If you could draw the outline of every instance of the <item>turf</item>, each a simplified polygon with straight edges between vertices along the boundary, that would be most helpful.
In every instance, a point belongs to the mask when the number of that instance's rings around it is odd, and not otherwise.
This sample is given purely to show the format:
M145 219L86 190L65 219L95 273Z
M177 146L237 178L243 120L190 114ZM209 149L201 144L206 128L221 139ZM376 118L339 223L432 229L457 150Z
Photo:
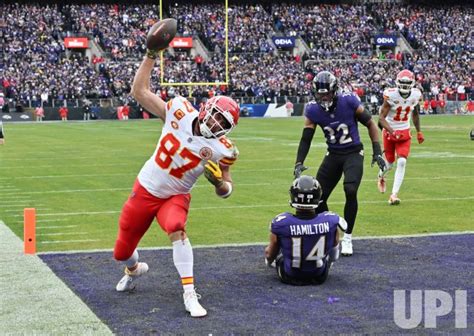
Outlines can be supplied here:
M7 144L0 146L0 217L18 236L22 237L22 208L37 207L37 239L39 251L62 251L112 248L116 237L118 215L139 170L151 154L160 135L162 123L156 120L121 122L117 121L53 123L9 123L4 125ZM474 116L423 116L421 122L426 140L423 145L413 144L400 197L403 203L397 207L387 205L388 194L379 194L376 187L376 168L370 168L371 148L366 129L360 125L361 136L367 148L364 178L359 191L359 212L354 233L358 236L366 236L473 230L472 206L474 198L474 142L469 139L469 132L474 126ZM205 179L200 179L193 193L188 229L193 244L209 244L255 242L265 242L268 238L268 223L276 214L288 210L288 189L292 179L292 170L303 122L301 118L265 119L242 118L232 137L240 151L240 156L232 171L235 187L233 196L226 200L219 199ZM318 129L306 163L310 168L309 173L314 174L325 153L325 145L322 133ZM141 241L141 246L169 246L167 238L155 224ZM331 210L342 214L344 198L341 182L328 200ZM389 176L388 190L392 189L393 171Z

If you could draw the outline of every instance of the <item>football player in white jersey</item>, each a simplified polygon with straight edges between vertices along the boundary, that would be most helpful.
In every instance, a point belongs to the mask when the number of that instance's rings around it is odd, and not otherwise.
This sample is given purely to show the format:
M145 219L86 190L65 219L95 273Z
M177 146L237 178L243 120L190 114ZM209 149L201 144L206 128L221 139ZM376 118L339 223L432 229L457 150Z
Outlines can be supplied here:
M383 92L384 100L380 113L379 124L382 128L385 157L388 163L386 172L379 170L378 179L378 187L380 192L384 193L386 190L386 174L391 168L395 161L395 156L397 156L397 166L391 195L388 201L390 205L397 205L401 203L398 195L405 173L406 162L409 155L411 143L410 124L411 115L413 118L413 123L417 132L417 139L419 144L423 143L424 137L420 127L419 113L422 94L418 88L415 88L415 78L413 73L408 70L403 70L396 76L396 82L397 88L388 88Z
M202 317L208 314L198 301L199 295L194 290L193 265L193 251L186 233L186 222L191 197L190 193L198 178L202 173L214 185L216 194L224 199L232 194L232 180L229 168L237 158L238 150L226 136L237 124L239 116L239 106L233 99L223 96L216 96L208 100L199 112L184 98L179 96L166 103L157 95L150 91L150 79L158 52L148 51L135 76L131 92L135 99L148 111L165 121L155 152L144 165L139 173L131 194L123 207L119 222L119 230L114 249L114 258L125 263L125 274L116 287L117 291L129 291L135 287L134 280L148 271L148 264L138 261L137 245L155 218L160 226L168 235L172 243L174 264L180 276L184 292L183 297L186 310L194 317Z

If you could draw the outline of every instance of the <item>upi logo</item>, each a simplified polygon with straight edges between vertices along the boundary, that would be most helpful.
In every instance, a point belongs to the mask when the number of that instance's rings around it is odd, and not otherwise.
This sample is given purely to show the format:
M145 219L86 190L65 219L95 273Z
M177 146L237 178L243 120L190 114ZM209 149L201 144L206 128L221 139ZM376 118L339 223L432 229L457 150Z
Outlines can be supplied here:
M422 321L424 308L424 328L437 328L437 317L444 316L451 312L454 307L454 328L467 328L467 290L456 290L454 296L454 301L450 293L440 290L394 290L394 321L397 326L404 329L409 329L416 328ZM407 318L406 306L407 307L406 295L408 291L408 300L410 308L409 317Z

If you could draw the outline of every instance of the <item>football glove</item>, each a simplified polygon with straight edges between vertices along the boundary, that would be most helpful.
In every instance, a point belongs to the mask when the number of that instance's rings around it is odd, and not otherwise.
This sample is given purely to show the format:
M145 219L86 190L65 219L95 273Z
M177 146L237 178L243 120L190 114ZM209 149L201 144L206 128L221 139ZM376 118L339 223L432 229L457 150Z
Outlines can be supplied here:
M304 164L299 162L295 164L294 173L294 178L299 178L303 171L307 170L309 168L303 165Z
M381 171L384 172L386 171L387 167L386 163L383 157L382 156L382 150L381 152L380 144L378 142L374 142L372 143L373 149L373 155L371 165L372 168L375 163L376 163Z
M218 163L216 163L210 160L208 160L206 165L204 167L204 174L210 183L217 187L219 187L224 183L222 175L222 171Z
M424 141L424 136L422 132L420 131L418 132L417 133L417 139L419 144L422 144Z

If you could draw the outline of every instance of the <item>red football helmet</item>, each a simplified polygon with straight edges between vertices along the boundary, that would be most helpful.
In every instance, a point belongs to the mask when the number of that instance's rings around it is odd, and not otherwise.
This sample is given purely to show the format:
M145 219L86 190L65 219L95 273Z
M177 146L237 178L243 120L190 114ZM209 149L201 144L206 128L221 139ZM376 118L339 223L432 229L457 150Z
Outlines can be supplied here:
M237 125L240 111L239 105L231 98L226 96L214 96L208 100L200 110L199 116L198 118L200 126L200 131L203 136L207 138L218 138L227 134Z
M398 89L401 94L408 94L412 91L411 90L415 85L415 78L414 74L410 71L406 69L399 72L396 78L396 84Z

